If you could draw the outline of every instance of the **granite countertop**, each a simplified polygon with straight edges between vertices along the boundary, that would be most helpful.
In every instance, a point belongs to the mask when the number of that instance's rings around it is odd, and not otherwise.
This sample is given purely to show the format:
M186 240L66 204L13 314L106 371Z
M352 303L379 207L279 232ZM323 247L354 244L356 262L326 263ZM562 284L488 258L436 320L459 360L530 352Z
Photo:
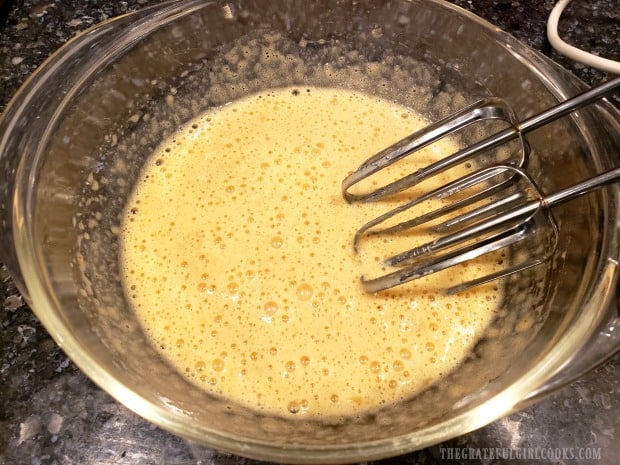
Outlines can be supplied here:
M34 464L232 464L253 462L189 443L148 423L108 396L80 372L56 345L18 294L5 268L0 266L0 463L11 465ZM516 451L537 449L557 451L568 447L587 458L539 457L535 463L589 463L601 465L617 465L620 455L620 357L616 356L602 366L538 404L471 433L438 446L383 461L387 464L438 463L450 458L452 463L482 464L497 463L531 463L531 460L447 457L447 448L504 448ZM77 33L98 22L158 2L154 0L0 0L0 112L16 90L46 57ZM560 63L586 82L593 85L606 79L606 75L561 57L551 49L544 35L546 18L553 5L551 0L455 0L457 4L479 15ZM560 31L567 41L615 60L620 60L620 3L616 0L596 0L572 4L563 17Z

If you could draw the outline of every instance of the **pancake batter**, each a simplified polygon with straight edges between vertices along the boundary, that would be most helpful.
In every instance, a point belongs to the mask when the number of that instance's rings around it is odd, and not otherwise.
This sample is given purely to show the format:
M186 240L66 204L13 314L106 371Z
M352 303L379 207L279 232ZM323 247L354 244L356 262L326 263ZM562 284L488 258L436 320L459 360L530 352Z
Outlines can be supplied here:
M382 273L378 261L395 242L375 242L358 256L352 251L352 235L363 224L394 206L384 202L351 206L341 198L340 180L365 159L427 123L421 117L394 103L344 89L286 88L250 96L197 118L162 145L145 167L124 214L121 257L126 291L148 335L169 361L196 384L209 391L263 411L282 415L321 416L353 414L413 395L460 364L490 321L500 298L496 288L488 285L457 296L443 296L439 289L468 278L470 270L463 266L373 296L364 293L359 282L360 275ZM424 157L434 158L455 147L444 141L442 147L432 147ZM494 271L498 264L481 262L484 274ZM406 250L396 240L396 250Z

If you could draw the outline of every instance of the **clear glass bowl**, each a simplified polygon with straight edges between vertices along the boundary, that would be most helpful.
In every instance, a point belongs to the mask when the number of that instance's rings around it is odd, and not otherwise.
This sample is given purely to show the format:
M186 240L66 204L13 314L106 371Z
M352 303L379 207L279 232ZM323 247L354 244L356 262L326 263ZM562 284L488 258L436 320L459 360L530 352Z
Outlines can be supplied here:
M118 215L145 158L172 129L211 107L264 88L295 84L345 85L414 106L432 119L440 108L456 109L487 94L507 99L522 119L584 89L584 85L564 70L491 25L454 6L437 1L257 1L211 2L191 0L163 4L100 24L75 38L40 67L13 99L0 120L0 184L1 256L28 302L54 339L86 374L115 398L147 419L181 436L239 455L282 462L341 463L382 458L429 446L476 429L521 407L569 381L617 351L619 344L615 291L618 257L618 189L615 185L554 210L561 229L559 250L550 264L504 282L506 297L496 318L469 358L445 379L410 400L353 418L330 421L295 421L259 413L200 391L170 367L148 343L125 299L118 273L117 241ZM620 150L620 115L614 106L604 100L527 136L534 153L529 169L543 189L556 189L613 165ZM266 45L279 52L266 63L260 53ZM372 66L387 71L368 79ZM302 63L293 70L287 63Z

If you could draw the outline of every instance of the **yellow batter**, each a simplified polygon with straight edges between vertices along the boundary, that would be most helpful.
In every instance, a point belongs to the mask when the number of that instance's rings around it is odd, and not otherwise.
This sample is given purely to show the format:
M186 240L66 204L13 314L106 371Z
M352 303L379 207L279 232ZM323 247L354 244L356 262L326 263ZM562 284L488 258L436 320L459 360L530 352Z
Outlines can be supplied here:
M427 123L410 111L392 103L343 89L287 88L248 97L198 118L163 145L147 164L127 207L122 230L122 264L127 294L152 341L181 372L204 389L261 410L283 415L320 416L353 414L410 396L459 365L491 319L499 297L495 288L488 286L453 297L444 296L439 289L468 277L468 267L434 275L391 291L370 295L363 293L359 280L361 273L377 273L375 257L386 257L381 240L373 242L371 255L355 256L351 246L356 229L391 206L384 203L349 205L341 198L340 183L344 176L372 154ZM454 150L447 144L430 151ZM495 264L480 264L490 272Z

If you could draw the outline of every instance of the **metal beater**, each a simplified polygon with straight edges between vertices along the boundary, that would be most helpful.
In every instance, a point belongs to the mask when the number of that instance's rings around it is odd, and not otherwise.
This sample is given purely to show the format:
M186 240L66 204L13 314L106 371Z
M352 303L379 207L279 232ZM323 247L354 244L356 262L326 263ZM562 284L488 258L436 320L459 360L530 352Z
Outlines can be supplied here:
M511 107L501 99L491 98L480 101L403 139L368 159L355 171L346 177L342 184L342 193L347 202L368 202L381 200L403 191L437 174L462 163L469 162L476 167L476 171L405 203L363 225L355 235L353 247L357 250L361 240L373 235L393 235L416 228L427 228L428 233L441 234L438 238L385 259L384 264L396 270L375 278L361 277L365 291L372 293L391 288L498 250L506 249L528 239L536 238L536 250L531 255L521 259L510 258L510 263L500 271L468 281L447 290L448 293L454 293L513 274L543 263L553 256L558 243L558 227L550 208L620 180L620 168L611 170L554 193L545 196L525 170L529 150L525 134L589 104L620 88L620 76L576 96L519 123ZM408 175L375 189L357 193L354 187L376 173L431 144L477 122L484 122L489 120L502 120L508 127ZM515 139L519 140L520 148L500 163L483 164L480 154ZM442 199L445 205L421 216L393 223L395 218L415 206L434 199Z

